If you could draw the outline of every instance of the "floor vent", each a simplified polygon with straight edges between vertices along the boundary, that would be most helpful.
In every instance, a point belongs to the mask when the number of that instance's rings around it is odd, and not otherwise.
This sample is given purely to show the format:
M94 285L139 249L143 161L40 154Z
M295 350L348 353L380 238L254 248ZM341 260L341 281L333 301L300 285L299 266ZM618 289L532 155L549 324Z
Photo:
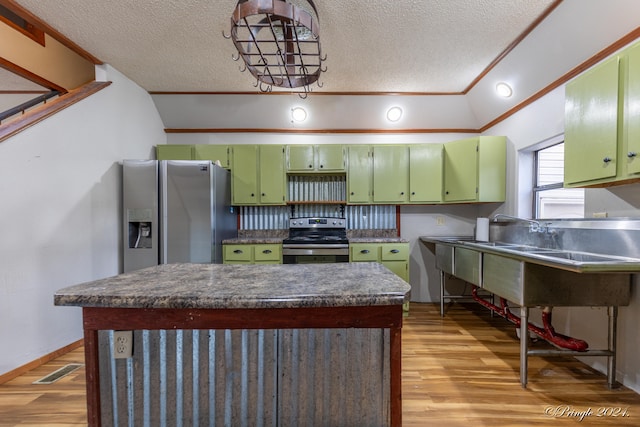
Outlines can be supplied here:
M73 372L83 366L83 364L68 364L61 368L42 378L38 380L33 382L32 384L50 384L55 382L65 376Z

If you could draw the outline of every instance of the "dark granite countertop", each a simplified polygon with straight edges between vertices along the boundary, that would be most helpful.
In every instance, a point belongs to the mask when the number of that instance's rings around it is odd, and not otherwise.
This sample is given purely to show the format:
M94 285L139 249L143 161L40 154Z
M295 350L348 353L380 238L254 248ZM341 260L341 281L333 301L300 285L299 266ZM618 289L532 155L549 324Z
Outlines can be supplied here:
M349 243L409 243L408 239L397 237L353 237L349 239Z
M285 308L394 305L403 303L409 300L410 285L379 263L337 263L330 264L240 265L212 264L166 264L60 289L54 296L54 305L67 306L136 308L196 308L213 309L236 308Z
M254 244L282 244L284 238L272 237L247 237L243 238L224 239L221 244L247 244L245 245Z

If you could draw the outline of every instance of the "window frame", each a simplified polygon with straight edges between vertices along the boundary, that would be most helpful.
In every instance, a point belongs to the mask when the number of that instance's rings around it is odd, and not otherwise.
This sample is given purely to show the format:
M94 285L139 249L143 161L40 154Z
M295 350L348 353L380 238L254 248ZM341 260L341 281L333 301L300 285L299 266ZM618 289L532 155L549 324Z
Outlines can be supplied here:
M537 219L546 219L540 217L540 199L539 194L546 191L560 189L564 189L564 180L559 182L543 185L539 185L540 152L555 146L557 146L565 143L564 137L551 144L538 148L533 151L533 171L532 202L532 218Z

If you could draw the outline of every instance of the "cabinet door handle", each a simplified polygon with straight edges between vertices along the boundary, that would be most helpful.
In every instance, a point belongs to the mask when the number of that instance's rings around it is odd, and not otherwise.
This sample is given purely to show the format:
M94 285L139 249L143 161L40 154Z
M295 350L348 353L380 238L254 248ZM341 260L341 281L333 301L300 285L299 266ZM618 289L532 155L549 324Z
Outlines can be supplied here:
M603 158L603 162L606 163L608 163L612 161L612 159L611 158L607 156L608 157Z
M253 193L251 193L251 197L255 197L255 194Z
M415 195L415 192L412 192L411 195Z
M320 164L320 168L323 168L325 166L321 165Z
M636 157L638 155L636 154L638 153L631 151L627 153L627 156L630 158Z
M356 193L352 192L349 194L353 195Z
M309 164L311 165L308 165L308 169L313 169L313 165Z
M364 249L360 251L360 253L367 254L371 251L368 251L370 250Z
M243 252L241 249L237 249L233 251L233 253L238 254L242 254Z
M264 197L265 195L265 193L261 193L261 196Z
M400 252L398 249L391 249L390 251L391 253L396 254Z
M400 195L402 196L406 193L403 192L401 192Z
M273 253L272 252L272 250L268 249L266 249L262 251L262 253L267 254Z

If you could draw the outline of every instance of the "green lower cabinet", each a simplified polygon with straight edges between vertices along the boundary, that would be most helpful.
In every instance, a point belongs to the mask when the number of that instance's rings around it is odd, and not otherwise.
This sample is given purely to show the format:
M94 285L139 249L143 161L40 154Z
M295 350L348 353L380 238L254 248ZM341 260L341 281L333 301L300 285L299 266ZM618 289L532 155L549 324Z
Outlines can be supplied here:
M223 254L223 264L282 264L282 244L225 244Z
M353 243L349 245L350 262L379 262L404 280L409 284L409 243ZM403 305L404 312L409 310L409 301Z

